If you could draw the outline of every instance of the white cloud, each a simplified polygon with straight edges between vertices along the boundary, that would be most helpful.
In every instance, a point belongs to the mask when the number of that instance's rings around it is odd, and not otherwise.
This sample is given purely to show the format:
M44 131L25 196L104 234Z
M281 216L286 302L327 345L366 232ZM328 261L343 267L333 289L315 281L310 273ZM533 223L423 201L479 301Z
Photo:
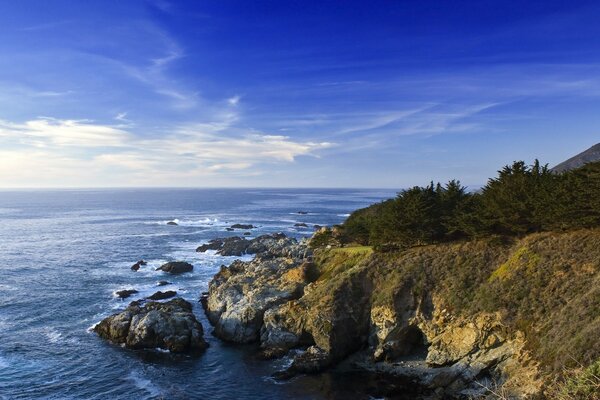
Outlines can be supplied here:
M232 106L234 106L238 105L239 101L241 100L241 96L237 95L236 95L228 99L227 100L228 104Z
M124 122L128 122L130 121L126 118L128 114L127 112L120 112L122 113L117 113L117 115L113 118L116 120Z
M298 141L286 136L270 135L254 132L234 132L230 125L236 118L225 113L223 121L176 128L173 133L154 138L142 138L122 128L98 124L89 121L40 118L22 123L0 122L0 187L91 186L160 186L191 186L205 184L208 177L251 176L261 173L261 165L293 162L298 156L317 156L319 151L334 146L327 142Z
M112 147L125 145L130 136L127 132L117 128L109 126L93 124L85 121L73 120L59 120L51 118L41 118L18 124L0 120L0 137L16 139L20 144L25 145L35 144L37 147L54 145L61 146L100 147Z

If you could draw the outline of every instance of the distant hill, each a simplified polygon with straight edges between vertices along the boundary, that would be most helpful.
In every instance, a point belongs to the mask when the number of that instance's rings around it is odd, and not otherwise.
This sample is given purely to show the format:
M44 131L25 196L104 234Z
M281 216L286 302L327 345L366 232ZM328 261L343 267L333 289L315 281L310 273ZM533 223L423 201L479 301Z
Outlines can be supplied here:
M562 172L567 171L583 166L583 165L591 162L600 161L600 143L597 144L569 159L559 164L551 169L555 172Z

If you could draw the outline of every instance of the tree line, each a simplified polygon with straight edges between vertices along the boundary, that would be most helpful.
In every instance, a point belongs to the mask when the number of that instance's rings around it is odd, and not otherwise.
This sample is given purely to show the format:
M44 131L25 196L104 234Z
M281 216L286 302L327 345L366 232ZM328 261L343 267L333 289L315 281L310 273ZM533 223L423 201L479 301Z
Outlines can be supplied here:
M590 163L580 168L558 174L536 160L531 166L520 160L501 169L496 177L490 179L480 191L470 192L456 180L452 180L444 185L431 183L426 186L416 186L399 192L396 197L353 212L341 227L342 241L376 246L395 245L404 247L494 235L515 236L537 232L592 227L600 225L600 162Z

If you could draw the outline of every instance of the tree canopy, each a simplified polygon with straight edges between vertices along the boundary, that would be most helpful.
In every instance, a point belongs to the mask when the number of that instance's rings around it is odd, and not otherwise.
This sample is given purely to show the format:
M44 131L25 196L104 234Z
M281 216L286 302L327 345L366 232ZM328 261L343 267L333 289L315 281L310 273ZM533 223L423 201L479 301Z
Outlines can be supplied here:
M592 227L600 225L600 162L588 164L578 169L558 174L551 171L548 167L536 160L531 166L520 160L504 167L479 192L470 192L456 180L452 180L444 185L431 183L424 187L417 186L400 191L396 197L353 212L342 227L343 242L353 242L372 245L394 244L402 246L411 246L493 235L514 236L543 231Z

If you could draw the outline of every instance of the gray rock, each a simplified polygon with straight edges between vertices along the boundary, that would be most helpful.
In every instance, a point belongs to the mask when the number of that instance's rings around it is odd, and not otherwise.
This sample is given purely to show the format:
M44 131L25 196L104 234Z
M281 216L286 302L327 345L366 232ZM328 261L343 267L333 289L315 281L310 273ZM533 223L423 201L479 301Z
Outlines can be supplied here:
M148 299L153 300L161 300L173 297L177 295L177 291L167 291L163 292L161 291L157 291L157 292L148 297Z
M202 327L193 314L191 304L182 299L174 299L166 303L150 302L143 306L138 302L133 302L123 311L106 318L93 328L100 337L133 349L160 348L175 352L187 352L203 350L208 346L203 337L203 331Z
M177 274L182 273L189 272L193 270L193 265L186 262L177 261L175 262L169 262L164 264L155 270L161 270L173 274Z
M120 290L115 292L115 295L122 299L129 297L134 294L138 293L138 291L133 289L127 289L123 290Z
M254 250L263 250L250 262L235 261L228 267L222 266L220 272L216 274L209 287L208 297L205 301L208 318L215 327L215 335L227 341L246 343L259 340L264 315L266 311L290 300L298 298L302 295L304 286L310 281L303 258L308 254L305 243L298 244L295 240L278 235L274 237L270 235L257 242L253 242Z
M235 229L244 229L242 230L252 229L256 228L256 227L250 224L234 224L233 226L232 224L230 228Z

